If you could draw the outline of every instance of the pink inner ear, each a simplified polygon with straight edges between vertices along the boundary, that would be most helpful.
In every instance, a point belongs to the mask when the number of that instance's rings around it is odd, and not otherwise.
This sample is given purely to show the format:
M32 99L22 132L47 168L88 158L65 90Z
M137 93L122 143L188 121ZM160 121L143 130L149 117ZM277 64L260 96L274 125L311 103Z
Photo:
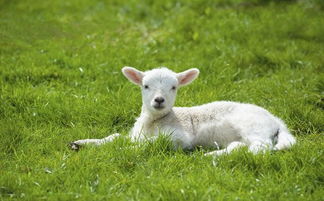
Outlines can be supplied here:
M194 77L196 73L194 72L190 72L188 73L183 76L182 77L180 81L180 84L185 84L191 81L193 77Z
M141 77L137 74L139 73L135 73L137 72L131 70L127 70L127 73L130 79L136 83L140 84L141 82Z

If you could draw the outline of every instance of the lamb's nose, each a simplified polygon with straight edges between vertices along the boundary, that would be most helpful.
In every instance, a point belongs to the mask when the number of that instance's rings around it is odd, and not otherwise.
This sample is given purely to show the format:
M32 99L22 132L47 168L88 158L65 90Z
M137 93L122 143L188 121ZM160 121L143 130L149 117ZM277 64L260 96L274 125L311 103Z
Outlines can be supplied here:
M160 104L164 102L164 98L162 97L158 97L154 99L154 101Z

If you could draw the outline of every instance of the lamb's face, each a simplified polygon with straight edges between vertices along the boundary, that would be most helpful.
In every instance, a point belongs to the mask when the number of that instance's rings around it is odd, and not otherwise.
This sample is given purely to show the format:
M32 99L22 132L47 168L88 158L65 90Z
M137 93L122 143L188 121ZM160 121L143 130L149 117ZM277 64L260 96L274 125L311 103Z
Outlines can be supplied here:
M199 69L190 69L181 73L176 73L166 68L162 68L154 69L149 71L143 72L131 67L124 67L122 70L123 74L132 82L142 87L142 97L143 105L150 113L157 114L164 114L171 110L174 104L176 97L178 87L186 85L193 81L197 77L199 73Z
M173 106L176 98L177 90L179 85L178 80L176 76L177 74L165 68L156 69L146 72L143 78L141 87L142 89L142 100L145 107L150 111L154 113L164 113L170 110Z

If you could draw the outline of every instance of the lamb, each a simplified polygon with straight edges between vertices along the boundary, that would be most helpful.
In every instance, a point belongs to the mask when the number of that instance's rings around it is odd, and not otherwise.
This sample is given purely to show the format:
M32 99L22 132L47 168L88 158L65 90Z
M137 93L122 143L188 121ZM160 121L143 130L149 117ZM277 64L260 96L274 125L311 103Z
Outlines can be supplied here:
M297 142L294 137L288 130L283 121L276 117L266 110L256 105L226 101L219 101L192 107L173 107L175 100L178 88L189 84L199 76L199 70L195 68L190 69L180 73L176 73L164 67L144 72L138 70L132 67L123 67L122 72L127 79L133 83L141 87L142 95L142 110L133 127L129 136L132 141L139 141L154 140L159 134L169 135L172 142L175 148L192 149L199 146L207 148L212 148L216 150L207 153L204 155L218 156L229 153L241 147L247 146L249 151L255 154L269 150L282 150L290 147ZM76 149L85 144L101 145L112 141L121 135L117 133L102 139L91 139L79 140L71 143L71 148Z

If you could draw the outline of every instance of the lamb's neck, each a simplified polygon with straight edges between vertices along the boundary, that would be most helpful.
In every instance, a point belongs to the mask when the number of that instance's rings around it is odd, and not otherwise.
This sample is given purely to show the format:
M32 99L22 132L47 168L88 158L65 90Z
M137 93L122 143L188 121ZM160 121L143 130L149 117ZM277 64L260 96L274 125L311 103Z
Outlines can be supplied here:
M172 110L170 111L163 112L159 113L161 112L155 112L157 113L152 112L149 110L144 106L142 106L142 108L140 118L144 120L145 118L145 122L148 124L151 124L166 117L167 116L172 112Z

